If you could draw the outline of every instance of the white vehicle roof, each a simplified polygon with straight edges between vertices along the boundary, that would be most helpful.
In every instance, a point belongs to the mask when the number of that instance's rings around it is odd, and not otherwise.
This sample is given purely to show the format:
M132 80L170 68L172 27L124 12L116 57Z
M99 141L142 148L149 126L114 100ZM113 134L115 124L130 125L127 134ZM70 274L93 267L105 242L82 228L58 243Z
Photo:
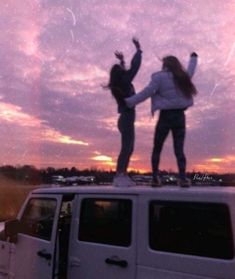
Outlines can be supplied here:
M100 194L104 195L105 194L124 195L122 194L131 195L145 195L152 196L155 200L158 196L161 197L169 197L174 199L174 197L180 197L191 198L194 200L203 200L207 199L212 200L215 198L215 200L222 200L226 199L231 198L235 201L235 187L207 186L194 186L187 188L183 188L176 186L163 186L159 188L155 188L148 186L123 187L105 186L74 186L72 187L63 187L41 188L33 191L32 194Z

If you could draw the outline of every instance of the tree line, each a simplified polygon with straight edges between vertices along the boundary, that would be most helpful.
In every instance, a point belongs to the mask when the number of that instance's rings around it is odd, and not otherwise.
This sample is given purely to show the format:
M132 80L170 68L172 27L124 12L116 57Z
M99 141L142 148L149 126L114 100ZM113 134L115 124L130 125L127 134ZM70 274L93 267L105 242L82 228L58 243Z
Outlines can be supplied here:
M0 166L0 175L8 179L14 180L20 184L30 185L49 184L53 182L53 176L60 175L66 178L76 176L95 176L95 183L111 183L115 174L113 170L102 170L94 168L88 169L80 170L75 167L69 168L60 168L48 167L44 169L39 169L32 165L14 166L9 165ZM198 179L207 177L213 177L213 179L222 181L222 185L225 184L230 184L235 185L235 173L219 174L215 173L211 174L207 173L192 172L187 174L192 179L196 178ZM166 171L161 171L161 175L177 175L172 171ZM140 174L137 170L130 173L131 176ZM145 173L145 175L151 175L151 173Z

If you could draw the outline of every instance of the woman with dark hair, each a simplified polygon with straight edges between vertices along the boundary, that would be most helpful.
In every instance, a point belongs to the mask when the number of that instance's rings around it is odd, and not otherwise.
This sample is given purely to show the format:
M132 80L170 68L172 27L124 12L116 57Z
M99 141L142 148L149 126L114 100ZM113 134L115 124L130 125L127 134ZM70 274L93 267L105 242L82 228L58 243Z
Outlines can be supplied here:
M111 69L110 74L110 78L108 86L107 86L110 90L117 103L119 116L118 123L118 128L121 135L121 149L118 157L116 171L116 175L113 182L114 186L120 187L125 186L131 186L135 184L127 174L127 170L130 158L133 152L134 146L134 139L135 135L134 131L135 113L135 108L128 108L126 104L124 99L131 96L135 94L135 90L132 82L138 71L140 67L141 61L141 52L139 41L133 37L132 41L136 48L136 52L133 57L131 63L130 69L127 70L125 67L124 55L120 52L115 52L115 56L120 62L119 64L115 64Z
M173 56L167 56L163 58L162 71L153 74L149 85L142 90L139 94L126 99L127 107L132 107L150 97L151 97L151 107L152 115L156 110L160 110L160 114L158 122L156 126L154 138L154 145L151 159L152 163L153 180L152 185L154 187L161 186L161 182L159 176L159 170L160 156L164 142L169 132L172 131L175 156L176 156L179 172L179 185L182 187L186 187L190 186L190 180L186 178L186 158L184 154L184 144L186 128L185 121L185 115L184 111L189 107L193 105L193 97L197 94L197 90L191 80L196 68L197 60L197 55L194 51L191 55L187 71L185 70L177 58Z

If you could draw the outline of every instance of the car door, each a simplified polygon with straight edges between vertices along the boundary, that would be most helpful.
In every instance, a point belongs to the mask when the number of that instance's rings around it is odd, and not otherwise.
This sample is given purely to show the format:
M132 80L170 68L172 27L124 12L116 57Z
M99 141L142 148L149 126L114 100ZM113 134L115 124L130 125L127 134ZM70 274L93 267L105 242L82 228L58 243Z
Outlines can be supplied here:
M59 214L61 202L61 195L36 195L30 197L21 213L19 217L20 223L20 233L18 233L18 238L17 242L14 246L12 265L11 269L13 272L13 277L17 279L51 279L54 271L54 254L57 229L57 222Z
M8 278L10 262L11 248L11 243L10 243L6 241L0 240L0 279L3 278Z
M69 268L68 279L83 278L94 279L101 278L124 279L134 279L136 271L136 205L137 197L130 195L121 196L119 195L79 195L77 198L77 207L76 214L73 225L73 232L70 247Z

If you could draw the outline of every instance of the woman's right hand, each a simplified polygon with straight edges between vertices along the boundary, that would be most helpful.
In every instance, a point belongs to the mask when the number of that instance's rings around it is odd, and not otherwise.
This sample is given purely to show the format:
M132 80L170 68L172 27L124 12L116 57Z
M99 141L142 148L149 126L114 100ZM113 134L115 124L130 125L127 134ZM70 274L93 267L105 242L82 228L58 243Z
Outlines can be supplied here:
M198 57L197 53L196 52L192 52L191 55L191 57Z
M134 37L133 37L132 41L138 51L140 48L140 44L138 39Z

